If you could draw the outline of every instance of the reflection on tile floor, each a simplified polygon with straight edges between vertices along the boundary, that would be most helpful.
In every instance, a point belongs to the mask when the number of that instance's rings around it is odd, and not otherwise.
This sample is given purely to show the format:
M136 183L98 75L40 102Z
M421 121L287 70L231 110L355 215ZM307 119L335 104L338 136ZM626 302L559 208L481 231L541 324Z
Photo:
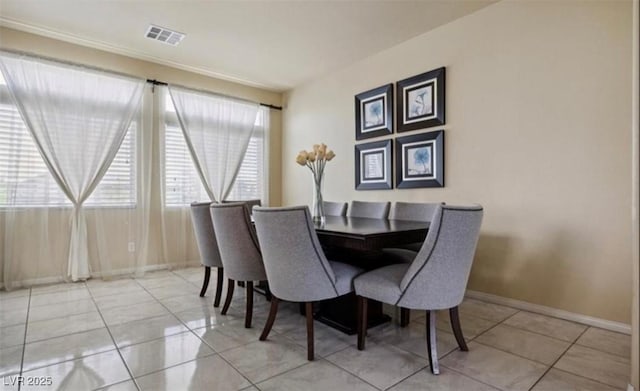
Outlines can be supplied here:
M315 322L316 362L307 362L305 322L296 304L283 303L268 341L257 341L269 308L264 296L256 295L252 329L244 329L244 293L237 288L227 317L211 306L216 278L212 276L207 296L201 299L198 295L203 273L200 267L150 273L139 279L125 278L111 281L91 280L85 283L60 284L0 293L0 390L54 389L59 390L355 390L605 390L624 390L629 380L630 336L467 298L460 307L461 322L470 351L461 353L452 334L446 310L437 313L438 343L441 375L431 375L426 356L425 319L422 313L413 313L410 325L404 328L388 323L369 330L366 351L357 351L355 336L348 336L319 323ZM51 377L52 386L16 386L9 383L18 376Z

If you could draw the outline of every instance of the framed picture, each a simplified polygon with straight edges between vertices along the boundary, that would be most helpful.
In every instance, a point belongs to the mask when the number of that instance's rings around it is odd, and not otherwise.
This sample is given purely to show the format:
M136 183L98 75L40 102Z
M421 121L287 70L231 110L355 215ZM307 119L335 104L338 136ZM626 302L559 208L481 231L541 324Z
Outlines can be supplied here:
M437 69L406 79L397 82L397 91L398 95L396 111L398 118L397 131L400 132L436 126L440 126L445 124L445 67Z
M388 84L360 94L355 96L356 140L382 136L393 133L393 112L392 108L393 92L393 84Z
M372 142L355 145L355 189L357 190L392 189L392 170L391 166L392 154L392 144L390 139L384 141Z
M396 188L405 188L444 187L444 131L441 130L396 138Z

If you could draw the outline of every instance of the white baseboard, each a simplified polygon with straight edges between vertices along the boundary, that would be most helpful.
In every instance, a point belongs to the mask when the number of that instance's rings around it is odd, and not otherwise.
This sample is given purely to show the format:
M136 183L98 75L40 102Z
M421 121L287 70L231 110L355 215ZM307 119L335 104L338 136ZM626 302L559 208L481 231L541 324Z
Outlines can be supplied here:
M201 265L199 261L189 261L185 263L167 263L147 265L136 269L135 267L112 270L106 273L109 277L117 277L127 275L133 275L137 272L143 272L141 273L170 269L174 269L186 267L192 267ZM14 289L19 289L23 287L30 287L40 285L59 283L65 282L65 279L61 277L45 277L41 278L29 279L14 282ZM101 272L91 272L91 278L102 278L105 274ZM4 289L4 284L0 282L0 289Z
M518 309L553 317L583 324L608 330L631 335L631 326L628 324L597 318L585 315L562 310L518 300L499 296L487 293L470 290L467 290L465 296L471 298L511 307Z

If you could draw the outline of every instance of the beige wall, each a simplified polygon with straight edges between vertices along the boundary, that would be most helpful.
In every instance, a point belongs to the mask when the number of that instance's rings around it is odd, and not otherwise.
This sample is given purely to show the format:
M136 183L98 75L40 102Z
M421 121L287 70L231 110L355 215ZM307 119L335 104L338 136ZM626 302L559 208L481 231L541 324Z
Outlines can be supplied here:
M365 200L477 202L485 206L485 220L468 288L613 321L630 323L631 287L631 104L631 1L601 2L519 2L503 1L286 93L283 132L283 204L309 204L312 195L308 171L294 164L296 152L323 141L338 153L326 170L325 200ZM355 192L353 168L354 122L354 94L446 65L447 119L445 141L446 188Z
M140 77L168 82L280 106L282 102L282 93L250 87L128 57L93 49L32 34L0 27L0 49L18 50L43 56L99 67ZM17 274L19 280L43 279L60 276L66 272L66 258L68 253L69 227L69 210L60 209L44 213L37 212L17 218L15 223L6 223L6 213L0 212L0 246L4 246L5 229L18 232L30 241L19 244L21 258L8 262L20 270ZM139 231L140 220L135 211L124 209L106 210L87 210L90 237L98 229L109 239L105 251L99 256L97 243L90 239L90 261L92 270L108 271L130 268L135 265L135 254L129 253L127 247L130 241L136 242L137 247L141 245ZM199 257L193 236L188 210L169 210L165 215L167 246L164 256L162 243L160 198L157 192L151 196L150 243L147 265L161 264L165 261L181 264L191 261L197 261ZM280 111L271 110L269 174L271 178L268 197L270 205L281 205L281 134L282 120ZM152 188L159 189L159 157L154 153L152 167ZM6 266L0 250L0 284ZM158 138L153 139L154 147L159 150ZM109 260L109 266L102 264L99 259ZM46 221L51 230L41 229ZM96 220L95 214L102 216Z

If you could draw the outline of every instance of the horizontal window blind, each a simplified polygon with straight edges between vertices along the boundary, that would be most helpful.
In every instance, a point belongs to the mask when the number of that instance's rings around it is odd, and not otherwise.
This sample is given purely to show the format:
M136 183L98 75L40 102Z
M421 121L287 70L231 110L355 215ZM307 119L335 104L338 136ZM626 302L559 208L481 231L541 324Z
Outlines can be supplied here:
M165 176L165 205L169 207L182 207L198 201L208 201L209 198L198 175L181 130L170 96L167 93L165 105L165 123L164 154L165 160L164 164ZM265 176L264 166L265 146L265 137L266 127L261 110L256 123L256 128L248 146L247 151L236 179L227 199L237 200L262 199Z
M165 156L165 162L164 166L165 174L165 205L172 207L184 206L196 201L203 201L210 200L197 173L185 140L180 127L175 125L177 118L174 118L175 121L169 121L165 125L165 138L164 142Z
M36 145L12 100L5 85L0 85L0 207L68 207L72 205L54 180L37 149ZM136 205L136 124L132 123L112 165L89 198L84 205L98 207L130 207ZM69 117L69 121L78 120ZM73 137L68 141L73 143Z

